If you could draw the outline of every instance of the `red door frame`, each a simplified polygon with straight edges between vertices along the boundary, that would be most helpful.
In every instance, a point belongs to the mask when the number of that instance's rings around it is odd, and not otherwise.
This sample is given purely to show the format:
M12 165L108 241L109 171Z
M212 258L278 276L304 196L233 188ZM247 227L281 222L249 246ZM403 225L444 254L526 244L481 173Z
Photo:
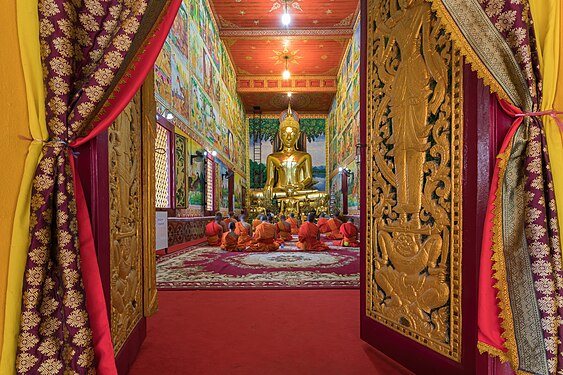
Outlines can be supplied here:
M229 170L228 173L229 171L230 176L228 180L228 211L230 212L234 212L234 196L235 180L233 171Z
M481 375L490 374L512 374L510 368L489 357L479 354L477 348L477 304L479 260L483 222L488 198L489 186L497 151L511 123L511 119L502 112L496 100L467 65L464 68L464 160L462 196L463 208L462 271L462 363L457 363L414 341L374 321L366 315L366 282L365 278L366 262L366 254L365 241L361 244L361 301L360 318L362 339L417 374ZM367 143L366 132L366 109L367 102L366 91L367 79L366 75L367 53L367 0L361 0L361 26L360 99L360 133L362 146ZM361 207L366 207L367 202L366 195L366 151L364 146L361 151L361 195L360 199ZM365 211L361 210L361 233L366 233Z
M342 187L341 191L342 195L342 207L343 213L342 211L343 216L348 214L348 173L346 169L343 169L341 173L341 185Z

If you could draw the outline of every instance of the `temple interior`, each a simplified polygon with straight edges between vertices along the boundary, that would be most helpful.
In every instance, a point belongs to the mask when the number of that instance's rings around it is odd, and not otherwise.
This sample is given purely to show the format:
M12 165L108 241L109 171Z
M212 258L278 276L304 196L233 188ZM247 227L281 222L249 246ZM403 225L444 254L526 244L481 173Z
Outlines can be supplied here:
M563 6L559 0L132 0L6 0L0 24L0 89L4 146L0 150L0 375L49 374L353 375L358 374L563 375L563 255L560 238L563 197Z

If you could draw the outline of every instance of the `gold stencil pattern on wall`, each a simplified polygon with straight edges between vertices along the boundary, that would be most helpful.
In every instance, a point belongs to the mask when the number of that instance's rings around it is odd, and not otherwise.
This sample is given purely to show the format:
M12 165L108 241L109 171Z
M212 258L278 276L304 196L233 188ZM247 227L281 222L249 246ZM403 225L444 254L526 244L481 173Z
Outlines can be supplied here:
M368 0L367 93L367 201L367 273L367 316L456 361L461 359L461 201L462 135L462 61L425 0Z
M143 256L142 179L141 170L142 166L141 113L141 96L138 92L133 99L108 130L110 201L110 246L111 256L110 260L111 274L111 332L116 354L120 350L132 330L143 316Z

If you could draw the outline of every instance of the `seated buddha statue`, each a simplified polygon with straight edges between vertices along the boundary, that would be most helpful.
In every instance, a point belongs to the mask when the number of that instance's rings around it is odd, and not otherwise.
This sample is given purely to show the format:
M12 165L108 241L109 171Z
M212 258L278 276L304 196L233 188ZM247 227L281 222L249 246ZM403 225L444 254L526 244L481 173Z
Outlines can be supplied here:
M268 155L266 163L267 176L264 189L264 197L271 198L275 196L279 198L304 196L318 191L309 188L314 184L312 173L312 159L310 154L306 152L297 150L296 145L300 135L300 128L299 124L293 116L289 106L286 118L281 122L278 134L280 138L282 146L281 150Z

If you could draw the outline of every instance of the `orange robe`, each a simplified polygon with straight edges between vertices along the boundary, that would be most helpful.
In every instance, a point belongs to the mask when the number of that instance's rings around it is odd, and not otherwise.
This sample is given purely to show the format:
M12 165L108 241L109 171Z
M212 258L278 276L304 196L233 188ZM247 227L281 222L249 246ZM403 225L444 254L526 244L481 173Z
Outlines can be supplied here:
M304 222L301 226L299 230L297 247L303 250L316 251L322 251L329 250L329 247L325 243L321 242L318 238L320 234L318 227L313 223L308 222Z
M298 234L299 232L299 226L298 222L295 218L291 218L291 217L285 220L290 224L291 228L291 234Z
M254 238L251 245L248 246L245 251L256 252L263 252L274 251L279 248L279 244L275 242L275 238L276 232L275 225L265 222L257 226L255 231Z
M238 242L238 236L233 232L225 232L227 233L223 233L220 248L226 251L239 251Z
M236 223L237 221L234 219L230 218L227 218L223 219L223 221L224 222L227 229L228 229L230 223L232 222Z
M327 221L327 227L329 228L330 232L330 233L327 237L328 239L333 240L338 240L343 239L343 235L340 232L340 227L342 223L339 219L333 218L332 218Z
M208 244L212 246L217 246L221 245L221 238L223 231L223 227L219 224L214 221L208 223L205 228L205 234L207 237Z
M254 233L255 231L257 226L261 224L261 220L258 219L254 219L252 222L252 232Z
M239 246L244 248L245 247L251 244L252 240L252 238L249 234L249 230L240 222L236 222L235 224L236 228L235 229L235 233L239 236L238 238L238 242Z
M288 222L284 221L280 221L275 225L276 229L276 242L282 243L286 241L291 241L292 239L291 230L291 226Z
M340 225L340 232L343 236L343 239L341 240L334 241L334 245L338 246L353 247L359 247L360 243L357 241L358 229L353 223L348 222Z
M331 231L327 225L328 219L324 217L318 219L317 225L320 231L320 233L327 233Z

